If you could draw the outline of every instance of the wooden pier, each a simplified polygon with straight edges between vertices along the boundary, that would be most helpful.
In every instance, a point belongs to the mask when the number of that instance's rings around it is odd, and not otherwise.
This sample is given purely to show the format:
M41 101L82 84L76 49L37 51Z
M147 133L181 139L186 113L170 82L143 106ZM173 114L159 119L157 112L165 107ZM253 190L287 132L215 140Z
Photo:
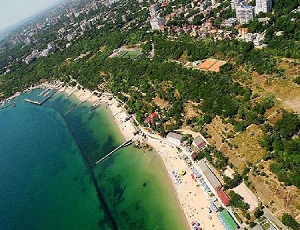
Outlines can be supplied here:
M103 157L101 159L94 163L93 167L94 167L98 164L102 162L104 160L110 156L118 150L129 145L133 143L133 140L131 139L126 141L116 148Z
M46 96L46 94L48 91L49 89L51 92L51 89L47 88L46 89L42 91L39 95L40 96Z
M65 117L67 115L82 104L88 100L91 96L88 97L88 98L83 101L82 101L76 105L74 106L66 112L63 116Z
M92 105L91 110L93 110L97 108L99 108L97 107L101 104L101 100L100 99Z
M53 96L57 91L55 91L52 89L50 91L46 92L47 93L43 95L46 96L47 96L45 100L40 103L42 105L43 104ZM54 91L54 93L52 92Z
M77 90L77 88L76 88L67 96L69 97L73 95Z
M37 101L28 99L24 99L24 101L30 103L38 105L41 105L41 103Z

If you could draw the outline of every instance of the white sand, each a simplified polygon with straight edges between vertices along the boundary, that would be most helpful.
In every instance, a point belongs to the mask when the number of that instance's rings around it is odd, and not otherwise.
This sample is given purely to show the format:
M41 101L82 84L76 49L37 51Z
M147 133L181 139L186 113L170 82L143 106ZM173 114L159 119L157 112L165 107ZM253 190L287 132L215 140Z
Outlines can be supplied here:
M176 147L170 144L165 140L161 140L152 138L148 135L147 143L155 148L159 155L162 159L173 183L175 189L177 193L178 198L183 209L189 224L194 221L198 221L204 229L219 230L224 228L217 217L216 213L208 214L205 208L209 206L209 200L206 194L202 191L200 187L197 187L197 182L194 181L191 176L191 171L189 167L185 164L184 160L180 159L177 154L178 151ZM176 182L172 174L172 170L176 171L179 175L180 170L184 170L188 173L184 176L181 176L182 183L180 184ZM209 214L213 218L209 220Z
M184 160L180 159L177 154L177 148L173 145L169 143L166 139L154 134L150 134L142 127L135 128L131 120L124 123L124 119L128 116L121 107L116 107L119 103L113 98L109 108L113 114L117 114L114 118L120 129L123 135L127 140L133 137L133 133L136 129L140 129L147 137L143 139L141 134L138 135L138 139L145 142L154 148L162 160L176 191L178 198L189 225L191 226L191 222L198 221L204 229L217 230L223 229L222 225L217 217L216 213L208 214L205 208L209 206L209 200L206 195L192 178L191 175L191 169L185 164ZM174 170L179 174L181 170L185 170L188 173L184 176L181 176L182 184L177 183L172 172ZM209 219L209 214L213 219Z

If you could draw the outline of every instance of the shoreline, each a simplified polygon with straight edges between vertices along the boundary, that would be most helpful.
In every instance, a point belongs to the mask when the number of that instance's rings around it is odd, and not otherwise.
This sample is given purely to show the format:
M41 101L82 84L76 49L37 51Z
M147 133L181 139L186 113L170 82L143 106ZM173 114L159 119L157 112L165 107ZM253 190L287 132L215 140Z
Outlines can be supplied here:
M146 129L140 126L136 127L134 124L135 118L131 116L130 120L126 111L113 95L114 94L104 94L99 97L94 95L87 100L94 104L97 102L104 106L108 109L120 132L125 140L128 140L134 137L134 140L139 141L152 147L155 152L163 164L165 172L166 172L171 183L177 200L179 204L188 229L192 228L191 222L199 222L201 227L205 229L216 230L223 229L223 226L219 220L216 213L207 214L206 207L210 207L210 200L204 192L193 179L191 176L191 170L182 159L179 158L178 154L178 150L176 146L168 142L167 139L154 134L149 134ZM79 101L83 101L93 93L88 90L76 90L76 87L67 87L64 92L74 94ZM175 171L178 175L182 169L188 173L180 177L181 183L177 182L172 172ZM142 134L134 136L134 132L140 128ZM146 138L142 137L143 133Z
M175 195L186 223L187 229L192 229L191 222L199 222L201 227L205 229L219 230L224 228L214 212L208 214L205 207L209 207L210 200L198 184L191 176L191 170L182 159L179 158L179 148L173 144L169 143L166 139L154 134L149 134L146 129L139 125L133 116L129 116L119 101L110 93L101 93L97 91L91 91L83 88L79 89L75 86L62 86L62 82L56 82L56 84L50 83L44 83L38 86L34 86L33 88L39 88L46 87L58 90L56 92L65 93L69 98L71 95L75 96L78 103L88 102L97 107L100 106L105 106L111 115L124 139L128 140L132 138L135 141L151 146L162 163L172 186ZM183 176L177 176L180 178L180 184L174 175L174 170L178 175L184 169L187 173ZM135 136L134 134L137 130L141 130L140 134ZM23 92L28 92L29 88ZM134 123L138 124L137 127Z

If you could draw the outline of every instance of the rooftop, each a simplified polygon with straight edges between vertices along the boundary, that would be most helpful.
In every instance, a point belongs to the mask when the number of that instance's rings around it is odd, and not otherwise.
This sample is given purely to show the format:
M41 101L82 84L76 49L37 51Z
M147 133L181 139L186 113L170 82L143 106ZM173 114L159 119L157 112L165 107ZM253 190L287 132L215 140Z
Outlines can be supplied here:
M217 190L221 188L222 185L221 184L217 177L216 177L207 165L203 159L199 161L198 164L201 170L206 177L208 181L209 181L213 188Z
M200 137L195 138L193 141L195 144L196 145L199 147L200 147L204 146L206 142L199 136Z
M222 218L226 223L229 228L227 229L233 230L237 228L238 226L233 219L229 213L225 210L224 210L220 212L220 214Z
M183 136L179 134L171 132L167 134L167 138L171 138L176 139L180 141L182 141Z

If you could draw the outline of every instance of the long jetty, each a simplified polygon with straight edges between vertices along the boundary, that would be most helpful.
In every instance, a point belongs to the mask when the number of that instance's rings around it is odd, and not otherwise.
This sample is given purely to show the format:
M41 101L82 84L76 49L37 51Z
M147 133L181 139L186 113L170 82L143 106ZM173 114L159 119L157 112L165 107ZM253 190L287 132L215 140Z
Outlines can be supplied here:
M100 159L96 162L94 164L92 167L94 167L98 164L102 162L104 160L110 156L118 150L129 145L133 143L133 140L131 139L126 141L116 148Z
M76 88L67 96L69 97L73 95L77 90L77 88Z
M97 108L101 103L101 100L100 99L92 105L91 110L93 110Z
M27 102L38 105L41 105L41 103L37 101L28 99L24 99L25 102Z
M70 109L63 115L64 117L75 109L88 100L91 96L89 97L83 101L79 102L78 104L74 106Z
M42 105L43 104L53 96L57 91L52 90L54 89L52 89L45 94L44 95L44 96L48 95L45 100L40 103ZM54 91L54 93L52 92Z
M46 96L47 91L52 89L47 88L38 95L40 96Z

